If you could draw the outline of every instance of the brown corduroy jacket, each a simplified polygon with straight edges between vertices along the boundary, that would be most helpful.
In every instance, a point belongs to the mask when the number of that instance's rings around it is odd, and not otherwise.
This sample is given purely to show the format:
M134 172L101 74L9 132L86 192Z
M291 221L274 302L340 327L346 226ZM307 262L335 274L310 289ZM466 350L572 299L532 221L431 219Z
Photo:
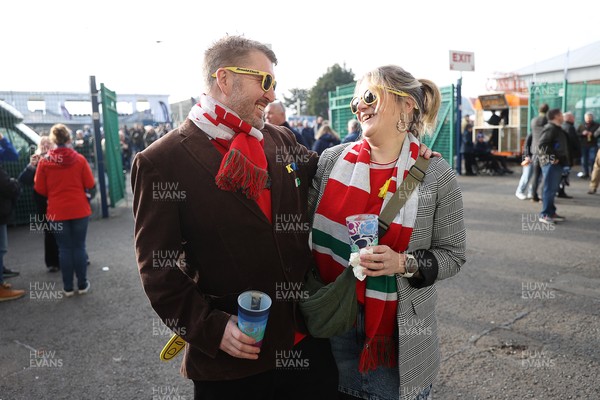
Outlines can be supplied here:
M314 261L308 246L309 220L307 213L307 194L317 166L317 155L297 143L291 132L269 124L262 130L271 186L272 224L256 203L239 192L222 191L216 187L215 180L222 158L205 133L187 119L180 127L170 132L136 156L131 173L131 181L134 195L133 210L135 221L135 248L142 284L153 308L164 323L182 336L187 343L182 366L182 375L195 380L226 380L242 378L276 367L275 353L292 349L295 330L305 331L305 327L295 301L301 299L299 284ZM259 359L247 360L232 357L218 349L230 314L237 314L237 296L249 288L266 292L273 301Z

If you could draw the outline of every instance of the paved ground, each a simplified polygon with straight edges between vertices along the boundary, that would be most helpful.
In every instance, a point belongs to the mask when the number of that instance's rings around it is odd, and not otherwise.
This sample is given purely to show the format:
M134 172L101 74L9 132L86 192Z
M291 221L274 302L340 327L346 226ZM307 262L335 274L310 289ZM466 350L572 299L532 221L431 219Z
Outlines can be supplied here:
M500 177L458 177L465 199L465 215L468 232L468 261L459 275L439 284L438 314L443 355L442 369L434 386L434 399L600 399L600 256L600 195L587 196L587 182L574 178L568 192L576 198L558 201L559 212L568 219L549 231L535 218L542 205L516 199L514 192L519 176L515 175ZM60 299L61 275L46 273L43 266L42 236L25 226L9 228L9 250L5 264L21 271L21 276L10 279L16 288L27 288L27 298L0 304L0 400L33 399L192 399L192 387L178 372L180 359L167 363L158 360L159 350L171 335L155 316L142 290L134 259L131 208L124 205L112 211L109 219L92 221L89 230L88 247L92 264L88 270L92 288L89 295Z

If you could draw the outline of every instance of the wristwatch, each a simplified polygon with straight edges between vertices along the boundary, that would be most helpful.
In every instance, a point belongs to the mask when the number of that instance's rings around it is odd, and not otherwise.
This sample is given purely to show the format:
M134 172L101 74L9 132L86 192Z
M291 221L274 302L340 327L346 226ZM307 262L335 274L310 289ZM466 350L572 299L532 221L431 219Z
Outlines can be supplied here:
M405 254L405 272L404 274L400 274L400 276L407 278L411 278L418 270L418 262L414 256L409 254Z

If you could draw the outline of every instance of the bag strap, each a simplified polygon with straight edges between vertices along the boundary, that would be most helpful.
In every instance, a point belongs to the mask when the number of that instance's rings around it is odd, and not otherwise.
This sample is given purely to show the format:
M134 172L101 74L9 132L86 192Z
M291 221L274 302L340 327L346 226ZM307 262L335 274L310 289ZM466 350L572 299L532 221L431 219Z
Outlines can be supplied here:
M378 220L379 230L379 237L382 237L387 231L390 225L400 209L402 208L414 189L424 180L430 160L426 159L419 155L415 163L410 169L408 174L397 189L380 215Z

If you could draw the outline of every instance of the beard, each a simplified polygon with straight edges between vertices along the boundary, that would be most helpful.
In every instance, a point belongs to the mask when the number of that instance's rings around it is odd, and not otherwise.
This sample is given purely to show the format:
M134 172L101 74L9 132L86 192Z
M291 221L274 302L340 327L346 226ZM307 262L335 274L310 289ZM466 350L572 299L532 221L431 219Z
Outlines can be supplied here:
M263 129L265 124L264 117L264 112L262 117L258 117L256 114L257 110L256 103L242 90L242 86L239 81L234 83L231 97L230 98L229 107L238 114L240 118L255 128L259 130Z

